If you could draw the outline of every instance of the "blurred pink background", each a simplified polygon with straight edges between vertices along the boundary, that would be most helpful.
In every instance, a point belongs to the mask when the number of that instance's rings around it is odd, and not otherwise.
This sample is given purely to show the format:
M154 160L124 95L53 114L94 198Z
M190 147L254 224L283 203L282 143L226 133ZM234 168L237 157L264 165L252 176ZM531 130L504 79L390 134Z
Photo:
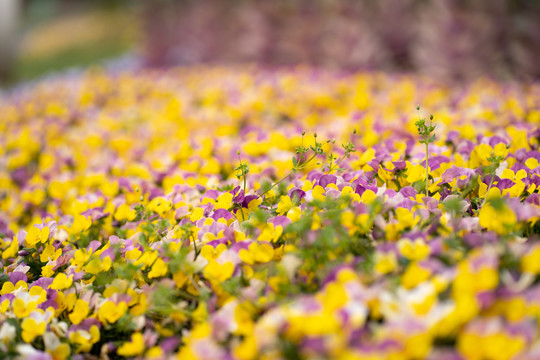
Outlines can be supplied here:
M301 64L346 70L368 70L416 72L442 80L460 81L485 76L506 80L540 78L540 0L232 0L77 0L1 0L0 5L0 77L11 78L17 81L71 66L87 66L108 59L128 55L137 66L162 67L208 63L212 64L255 63L271 66L290 66Z

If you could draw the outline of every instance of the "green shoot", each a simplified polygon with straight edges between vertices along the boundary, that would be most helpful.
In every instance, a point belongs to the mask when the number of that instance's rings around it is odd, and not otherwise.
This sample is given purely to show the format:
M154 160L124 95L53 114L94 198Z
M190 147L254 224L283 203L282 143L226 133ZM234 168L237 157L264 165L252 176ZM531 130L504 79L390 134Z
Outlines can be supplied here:
M428 190L429 180L429 168L428 164L429 154L429 143L433 143L435 140L435 136L434 132L437 125L432 125L433 115L430 115L430 122L428 126L425 119L421 119L419 113L420 107L418 104L417 107L418 119L415 123L419 134L422 138L420 141L421 144L425 144L426 157L425 162L426 176L425 187L426 197L429 196Z
M334 155L332 153L328 155L328 161L323 168L323 172L325 171L331 173L334 171L338 171L343 170L339 166L342 161L346 158L350 158L350 154L356 151L354 144L350 141L346 144L342 144L343 150L344 148L344 153L339 159ZM356 129L353 129L353 136L356 135ZM335 140L328 140L327 143L332 142L334 144Z
M194 261L196 260L200 253L200 249L198 249L196 244L195 233L192 224L188 223L185 224L181 226L182 232L183 234L182 239L187 241L193 244L194 249L195 253L194 257Z
M489 176L490 174L490 182L486 191L486 195L481 205L482 208L485 204L487 199L487 197L491 188L492 187L495 176L496 170L499 166L501 161L504 160L504 156L496 156L494 152L492 152L489 158L486 159L490 162L490 165L484 167L484 172L486 172Z
M237 154L239 159L240 165L233 169L236 171L236 175L237 179L243 178L243 187L244 193L246 193L247 181L247 175L249 172L249 167L247 163L243 162L242 161L240 157L240 152L238 149Z
M317 135L315 132L314 136L315 140L313 145L308 146L310 147L305 147L303 142L303 138L305 135L305 130L302 134L302 145L296 149L296 155L292 157L292 161L293 167L288 173L276 182L271 186L258 195L262 196L278 185L282 182L287 179L292 175L297 173L304 168L319 155L325 154L324 150L321 143L317 141ZM308 158L306 155L311 149L312 155Z

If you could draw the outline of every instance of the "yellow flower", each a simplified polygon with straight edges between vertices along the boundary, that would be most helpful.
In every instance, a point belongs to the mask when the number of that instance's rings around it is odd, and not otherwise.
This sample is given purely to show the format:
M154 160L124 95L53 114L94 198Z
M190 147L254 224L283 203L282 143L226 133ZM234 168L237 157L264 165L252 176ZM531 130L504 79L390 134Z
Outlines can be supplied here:
M204 276L208 279L217 281L222 282L230 278L234 271L234 266L232 263L228 262L222 265L215 261L210 261L203 271Z
M8 248L3 251L2 253L2 257L3 259L7 259L15 257L17 255L19 248L19 243L16 237L11 241L11 242Z
M164 356L163 350L158 346L154 346L150 348L149 348L145 355L148 359L162 359Z
M413 183L420 180L424 180L425 173L425 169L422 164L412 165L413 164L407 162L407 165L405 173L407 180L409 183Z
M82 320L86 319L87 316L89 312L89 307L87 303L83 300L81 299L77 299L74 307L72 313L69 314L69 318L73 324L78 325Z
M239 345L234 348L234 355L241 360L249 360L257 358L258 351L256 341L254 336L246 336L243 340Z
M499 276L497 270L489 267L483 267L478 271L474 274L476 286L479 292L488 291L496 288L499 282Z
M45 262L52 261L56 260L62 253L62 249L57 249L56 251L55 247L51 244L48 244L43 250L40 255L40 258L41 262Z
M91 219L89 216L87 217L80 215L74 215L74 220L70 228L69 229L70 234L76 234L80 233L89 229L92 223L91 224Z
M344 197L350 197L352 201L357 202L361 201L359 200L361 199L359 194L355 193L352 187L350 186L344 186L341 192L341 196Z
M522 180L522 179L527 177L527 172L523 169L518 170L516 174L513 170L509 169L504 169L501 174L501 179L509 179L513 181Z
M498 202L495 206L488 203L482 207L479 213L479 225L487 229L494 231L499 234L506 234L510 232L517 221L517 218L512 209L498 199L494 200Z
M288 218L292 221L290 222L295 222L299 220L301 217L302 213L300 207L296 206L297 207L293 207L287 211L287 218Z
M326 310L331 311L335 311L341 308L346 304L348 300L348 296L346 291L343 285L335 282L332 282L327 284L324 290L320 292L317 297L324 306Z
M471 153L470 160L470 165L469 163L470 168L476 168L480 166L486 166L490 164L488 158L493 154L494 150L490 145L486 144L481 144L476 146Z
M140 257L142 253L139 249L135 248L131 250L125 252L124 256L126 260L136 260Z
M26 236L25 241L25 242L27 246L32 248L37 244L42 242L46 242L49 236L50 232L48 227L43 227L42 231L35 226L31 226Z
M3 299L5 300L0 303L0 314L5 314L8 310L10 306L10 300L8 299Z
M232 200L234 195L228 192L222 194L218 196L215 206L215 209L221 209L221 208L225 209L229 209L233 204Z
M46 290L39 286L33 286L29 291L29 295L38 297L36 301L37 301L38 304L40 304L46 301L47 297L47 293Z
M5 282L2 286L0 293L0 295L4 295L10 293L11 293L15 290L22 288L28 289L28 284L21 280L14 285L10 282Z
M149 278L155 278L165 276L168 270L168 267L166 263L160 258L158 258L154 263L148 275Z
M397 219L402 227L404 229L409 227L413 227L420 221L420 217L415 217L414 212L412 212L405 208L400 207L395 209Z
M398 241L397 245L399 250L403 256L410 260L415 261L422 260L429 256L430 250L429 246L421 239L416 239L414 242L408 239L403 239Z
M118 355L126 357L132 357L143 354L144 348L144 342L143 335L139 332L137 332L132 334L130 343L129 341L120 346L117 351Z
M378 273L383 275L391 272L395 269L397 265L397 261L396 256L390 252L386 253L382 253L378 252L375 255L375 271Z
M47 350L48 353L52 356L53 360L63 360L68 359L70 354L71 354L70 346L68 344L64 343L60 343L57 347L52 350Z
M420 266L417 262L413 262L408 266L406 270L402 276L401 281L402 285L406 288L409 289L413 288L430 277L431 271Z
M249 246L249 250L241 249L238 254L242 260L246 263L251 265L255 262L266 263L273 259L274 253L274 249L270 244L266 243L258 244L260 243L251 243Z
M89 352L92 346L100 340L100 334L99 329L96 325L92 325L88 331L80 330L80 329L74 332L71 332L69 336L69 340L74 344L78 345L76 352L80 353L81 352Z
M492 332L485 334L476 334L466 331L459 336L458 341L458 349L461 354L470 359L512 359L524 349L526 344L525 339L517 335L511 336L501 331Z
M262 203L262 199L260 198L256 198L252 200L251 200L248 205L248 209L251 211L252 211L258 208L261 203Z
M530 169L532 170L538 167L539 165L538 159L534 158L531 157L527 159L524 164Z
M256 243L252 243L249 248L250 248L250 251L253 255L255 261L259 262L264 263L268 262L273 259L274 255L274 251L273 247L269 244L265 243L260 244Z
M132 221L135 219L137 214L135 210L130 208L130 206L126 204L122 204L117 208L115 213L114 215L114 219L118 221L124 221L122 220Z
M325 189L322 186L318 185L313 188L312 193L313 199L321 201L325 201L326 197L325 193Z
M53 282L50 286L51 289L58 290L63 290L68 288L72 285L73 281L72 279L73 277L71 274L68 278L65 273L60 273L58 274L57 274Z
M204 213L204 209L199 207L196 207L190 216L190 220L193 222L195 222L199 220L203 217Z
M116 321L126 313L128 308L126 302L121 302L117 304L111 301L106 301L100 308L98 312L98 316L100 321L104 324L110 323L111 324L115 323Z
M364 203L369 205L370 204L376 199L376 193L369 189L366 189L362 195L361 197L361 201Z
M268 223L264 228L258 238L259 241L275 242L279 239L283 232L283 226L279 225L275 227L273 223Z
M521 268L523 272L527 272L535 275L540 274L540 246L535 244L521 259Z
M504 161L508 153L508 150L506 144L502 143L499 143L495 145L493 149L495 157L496 156L502 156Z
M209 261L217 259L221 253L227 249L227 246L224 244L219 244L215 247L210 245L203 245L200 252L200 255Z
M21 318L25 318L29 316L31 312L37 308L37 302L35 301L30 301L26 302L20 298L16 298L13 302L12 304L13 308L13 311L16 317Z
M33 342L36 337L44 334L46 329L46 324L43 322L37 322L31 318L25 318L22 323L21 328L22 326L22 337L25 342L29 343Z
M172 202L162 197L155 197L148 205L148 209L157 213L163 216L172 208Z
M277 213L281 215L283 215L287 213L293 206L292 202L290 197L286 195L282 196L281 195L280 201L278 204L277 209Z
M112 261L110 257L106 256L102 261L99 257L94 257L84 268L84 269L87 273L95 275L101 272L106 272L110 269L112 265Z
M72 265L76 266L77 268L77 272L81 270L83 265L87 262L90 257L91 253L90 249L90 253L85 250L87 249L79 249L75 251L75 252L72 259Z

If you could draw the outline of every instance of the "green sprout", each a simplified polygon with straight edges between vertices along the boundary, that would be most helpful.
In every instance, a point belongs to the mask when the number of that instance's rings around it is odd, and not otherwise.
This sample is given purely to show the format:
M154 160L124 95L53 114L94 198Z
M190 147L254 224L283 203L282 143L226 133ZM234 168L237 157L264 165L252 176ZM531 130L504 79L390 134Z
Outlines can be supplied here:
M339 167L340 163L346 158L350 158L350 154L356 151L354 144L350 140L347 144L342 144L342 148L344 149L344 154L339 158L331 153L328 156L328 161L323 168L323 172L326 171L331 174L334 171L339 171L344 170ZM335 140L328 140L327 143L335 143ZM356 129L353 130L353 136L357 135L356 134Z
M309 147L304 147L304 142L305 130L302 133L302 145L296 149L296 155L292 157L293 168L284 176L272 185L263 190L264 191L258 195L262 196L278 185L282 182L287 179L292 175L297 173L304 168L319 155L326 154L322 146L323 144L317 141L317 135L318 134L314 133L314 145L310 145ZM308 158L306 155L311 149L312 155Z
M490 163L491 164L486 166L482 169L489 175L490 175L490 182L486 191L486 195L480 207L484 207L487 198L490 190L493 184L496 172L496 170L499 166L501 161L504 160L504 156L496 156L494 152L492 152L491 155L487 159Z
M189 243L193 244L194 250L195 251L194 260L195 261L199 255L201 250L197 248L195 236L195 232L192 224L191 223L187 223L183 225L181 225L182 234L182 238L184 241L188 241Z
M247 175L249 172L249 167L247 163L242 161L240 157L240 152L238 149L237 154L239 159L240 165L233 169L236 171L236 175L237 179L243 178L243 186L244 194L246 191L247 179Z
M429 176L428 157L429 159L429 150L428 146L435 141L435 136L434 132L436 127L437 126L432 124L433 116L434 115L430 115L430 121L429 126L424 118L421 119L419 112L421 106L417 105L418 120L415 122L416 128L417 126L418 133L422 138L420 141L421 144L425 144L426 158L425 160L426 176L425 188L426 196L429 196L428 192Z

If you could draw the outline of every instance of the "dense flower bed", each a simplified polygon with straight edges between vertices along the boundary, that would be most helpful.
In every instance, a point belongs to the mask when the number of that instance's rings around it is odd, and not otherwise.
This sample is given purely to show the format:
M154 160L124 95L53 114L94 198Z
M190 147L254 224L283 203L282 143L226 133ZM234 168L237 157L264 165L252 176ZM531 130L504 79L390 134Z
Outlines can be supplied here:
M460 88L448 88L419 77L329 73L306 68L272 71L253 68L193 68L115 75L92 71L74 78L47 81L9 95L0 101L0 288L0 357L34 359L96 358L263 359L286 358L389 359L499 359L539 357L540 283L539 162L540 84L504 84L482 81ZM429 144L427 192L426 196L426 151L414 123L434 113L435 137Z

